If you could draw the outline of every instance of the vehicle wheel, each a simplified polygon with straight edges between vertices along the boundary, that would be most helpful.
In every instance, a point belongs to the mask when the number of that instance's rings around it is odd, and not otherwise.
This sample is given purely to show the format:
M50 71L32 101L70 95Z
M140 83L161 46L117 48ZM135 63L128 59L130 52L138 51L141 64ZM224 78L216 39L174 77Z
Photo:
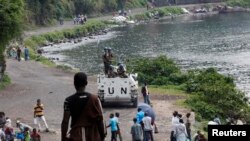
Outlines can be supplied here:
M138 104L138 100L137 97L133 103L133 108L137 108Z

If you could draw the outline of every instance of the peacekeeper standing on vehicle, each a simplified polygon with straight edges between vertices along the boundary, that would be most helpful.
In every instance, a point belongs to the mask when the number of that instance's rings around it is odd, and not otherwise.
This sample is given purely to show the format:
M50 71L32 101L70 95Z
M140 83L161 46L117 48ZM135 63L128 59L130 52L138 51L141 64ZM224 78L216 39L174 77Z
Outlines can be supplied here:
M104 71L105 75L108 74L109 74L109 69L112 62L113 55L111 51L111 48L106 48L105 46L104 51L104 53L102 57L103 58L104 66Z

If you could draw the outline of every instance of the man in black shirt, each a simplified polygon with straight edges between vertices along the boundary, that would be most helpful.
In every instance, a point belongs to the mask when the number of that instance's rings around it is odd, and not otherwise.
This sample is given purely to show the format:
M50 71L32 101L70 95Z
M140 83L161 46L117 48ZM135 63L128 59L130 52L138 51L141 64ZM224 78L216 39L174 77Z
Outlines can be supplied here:
M85 92L85 88L87 85L87 77L85 73L80 72L74 75L74 84L76 89L76 93L72 95L65 99L64 106L64 114L62 123L61 128L62 136L61 140L64 141L70 140L71 141L104 141L105 135L106 135L106 131L104 127L103 116L101 104L97 96L91 94L87 92ZM71 129L69 133L69 136L67 136L68 127L70 116L71 118Z

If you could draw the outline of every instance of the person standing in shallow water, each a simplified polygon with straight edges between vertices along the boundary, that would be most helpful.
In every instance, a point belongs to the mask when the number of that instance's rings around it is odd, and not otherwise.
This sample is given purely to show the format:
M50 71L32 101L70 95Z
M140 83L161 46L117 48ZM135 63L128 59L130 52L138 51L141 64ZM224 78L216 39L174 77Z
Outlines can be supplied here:
M67 140L74 141L104 141L105 135L106 137L106 132L103 120L103 113L100 100L99 99L96 95L91 94L85 91L85 89L88 83L86 74L82 72L79 72L75 74L74 79L74 84L76 91L76 93L66 98L64 104L64 111L63 118L61 126L61 141L69 141ZM71 130L69 131L69 135L67 135L69 123L69 122L70 117L71 119L71 126L70 124Z

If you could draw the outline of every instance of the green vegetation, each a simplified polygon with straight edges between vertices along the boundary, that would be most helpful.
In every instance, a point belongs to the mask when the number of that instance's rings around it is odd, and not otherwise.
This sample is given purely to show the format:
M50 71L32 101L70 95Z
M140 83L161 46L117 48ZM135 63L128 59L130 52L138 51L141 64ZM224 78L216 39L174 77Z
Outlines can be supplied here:
M220 75L214 68L210 68L205 70L198 70L189 72L187 84L186 91L193 94L191 98L185 102L190 105L194 111L198 113L203 117L207 119L211 119L217 114L224 118L230 117L237 118L246 116L246 110L249 109L247 104L248 100L245 96L245 94L236 89L236 87L232 78L228 76Z
M150 93L157 94L169 95L178 96L186 96L186 93L182 90L181 90L178 88L174 86L167 86L169 85L164 86L150 85L149 90Z
M228 0L227 3L229 6L237 6L246 8L250 8L250 0Z
M4 75L1 83L0 84L0 90L4 89L5 87L11 84L11 80L8 75Z
M36 58L32 58L32 59L36 59L35 60L40 62L45 65L49 67L55 67L56 65L54 62L42 56L37 56ZM35 56L37 54L32 54L32 56Z
M185 75L181 73L180 68L175 64L173 60L169 59L168 58L164 56L160 56L160 57L153 59L146 58L140 59L138 59L135 63L136 67L134 68L133 68L135 72L138 72L138 78L139 82L141 82L145 81L150 82L150 85L168 85L179 84L179 85L185 82L186 81L186 77Z
M99 31L103 29L108 26L104 22L100 21L89 20L87 23L81 26L76 27L72 29L68 29L60 31L51 32L36 36L33 36L29 38L24 41L25 46L26 46L29 48L30 52L30 58L41 62L49 66L54 66L54 63L47 59L43 57L38 57L37 53L37 49L41 46L42 46L49 42L57 43L62 40L67 39L73 39L81 37L86 36L90 33L94 33Z
M139 21L153 19L151 18L155 18L155 16L161 17L173 15L177 15L184 14L184 11L179 7L161 7L163 8L158 8L151 10L148 11L144 13L135 15L136 16L134 16L130 18L135 19Z
M62 17L72 17L74 9L74 5L73 1L63 0L24 0L25 2L25 21L30 24L37 25L46 25L54 23L55 21Z
M134 66L133 68L135 72L138 72L138 79L140 83L147 81L151 85L158 85L159 89L155 86L150 86L152 91L158 93L176 93L183 94L188 93L189 95L184 103L180 100L177 105L188 105L196 114L197 120L205 119L210 121L215 115L219 115L223 120L229 117L234 118L243 118L248 121L250 121L250 108L248 105L248 100L245 95L245 94L238 90L235 85L232 77L223 75L218 73L214 68L210 68L202 70L191 70L187 72L182 72L176 65L173 60L169 59L165 56L161 56L157 58L146 58L140 59L132 64L129 64L129 66ZM172 92L172 88L176 90L175 92ZM164 90L162 89L167 88Z
M86 14L90 15L93 14L97 14L105 12L110 12L127 9L127 8L144 7L145 7L147 0L73 0L75 1L69 0L23 0L25 3L25 20L28 25L49 25L55 23L57 19L58 20L68 18L72 19L75 16L81 14Z
M5 78L4 74L6 66L6 62L4 56L5 49L9 42L14 38L19 36L21 32L22 26L23 12L23 8L24 4L23 4L22 0L8 1L10 0L0 0L0 83Z
M66 71L70 71L69 72L73 71L71 67L66 65L57 65L56 68Z

